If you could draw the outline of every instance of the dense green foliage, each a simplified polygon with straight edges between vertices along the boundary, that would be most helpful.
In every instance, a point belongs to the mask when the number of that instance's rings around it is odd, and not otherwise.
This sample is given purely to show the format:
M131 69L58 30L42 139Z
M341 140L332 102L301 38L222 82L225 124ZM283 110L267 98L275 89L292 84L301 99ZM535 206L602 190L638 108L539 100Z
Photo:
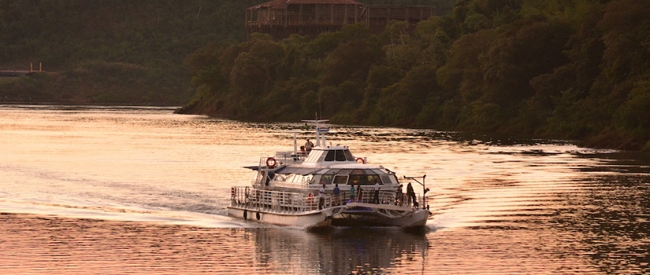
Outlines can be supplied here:
M204 113L239 119L294 121L313 117L316 112L336 123L402 126L588 140L594 146L635 149L650 148L650 13L650 1L626 0L462 0L457 2L451 13L419 23L416 32L408 33L403 22L394 22L381 36L374 35L362 26L349 26L336 33L324 33L314 39L295 36L276 42L263 35L257 35L251 41L231 46L210 44L191 54L186 60L196 92L195 99L181 111Z
M208 43L230 45L244 41L246 34L244 22L246 8L264 2L264 0L32 0L10 1L0 0L0 70L28 70L32 62L36 70L40 61L47 72L29 77L0 79L0 102L49 102L87 104L120 104L181 105L188 102L193 93L186 68L182 66L185 57ZM443 13L451 10L451 0L362 0L363 3L379 5L437 5Z
M227 1L207 0L34 0L7 1L0 0L0 70L28 70L32 62L36 70L40 61L47 73L15 79L0 79L0 100L17 102L38 101L73 103L132 104L169 104L180 105L186 103L193 94L186 68L182 65L186 56L212 41L227 44L239 43L245 40L244 15L247 7L260 2L252 0L231 0Z

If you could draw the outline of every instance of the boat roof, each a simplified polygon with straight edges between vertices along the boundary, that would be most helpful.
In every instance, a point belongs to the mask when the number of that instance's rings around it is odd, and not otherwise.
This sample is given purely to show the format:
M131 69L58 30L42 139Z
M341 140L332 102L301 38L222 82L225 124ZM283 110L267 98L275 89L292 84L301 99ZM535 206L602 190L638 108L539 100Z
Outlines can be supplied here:
M356 163L358 164L341 164L333 165L325 167L311 167L299 165L294 165L280 166L277 170L273 170L273 173L286 174L292 174L307 175L316 174L320 172L325 173L331 170L341 170L345 169L356 170L370 170L383 169L383 167L374 165L362 164ZM256 171L261 169L260 166L245 166L244 168L250 169ZM264 166L261 167L264 168Z

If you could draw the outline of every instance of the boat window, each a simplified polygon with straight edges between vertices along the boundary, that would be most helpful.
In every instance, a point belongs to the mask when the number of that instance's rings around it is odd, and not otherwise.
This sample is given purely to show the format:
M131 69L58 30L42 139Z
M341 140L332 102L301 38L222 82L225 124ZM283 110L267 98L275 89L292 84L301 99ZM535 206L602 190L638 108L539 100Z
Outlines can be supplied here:
M354 185L367 185L367 177L362 175L351 175L350 177L349 184Z
M320 177L320 181L319 184L331 184L333 179L333 175L323 175Z
M320 177L322 176L318 175L315 175L309 182L309 184L314 184L320 181Z
M355 169L357 170L352 170L350 174L358 175L362 175L365 174L364 171L360 169Z
M385 175L381 175L381 182L383 182L385 184L396 184L397 182L397 180L394 175L390 175L386 174Z
M344 153L347 161L355 161L355 158L354 157L349 150L345 150Z
M335 159L335 151L327 151L327 154L324 160L325 161L334 161Z
M327 170L326 174L336 174L341 170L339 169L332 169L328 171Z
M346 161L345 151L343 150L338 150L334 151L336 152L336 161Z
M374 186L375 182L377 182L381 184L383 184L378 175L369 175L367 176L369 184L373 184Z
M334 178L334 183L337 184L346 184L348 181L348 176L346 175L336 175Z
M386 173L378 169L372 169L371 171L375 173L375 174L382 175Z
M353 170L346 169L345 170L341 170L336 174L339 175L347 175L351 173L352 171Z

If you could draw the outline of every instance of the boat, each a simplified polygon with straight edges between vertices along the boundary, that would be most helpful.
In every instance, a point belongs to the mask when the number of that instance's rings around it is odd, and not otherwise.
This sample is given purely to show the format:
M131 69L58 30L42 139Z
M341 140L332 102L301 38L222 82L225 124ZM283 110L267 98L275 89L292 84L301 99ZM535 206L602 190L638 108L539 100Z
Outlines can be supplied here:
M426 175L419 177L398 177L395 172L382 166L369 163L366 158L353 156L348 146L327 144L326 135L331 129L324 124L329 120L303 120L303 122L314 125L316 136L316 145L303 146L298 150L297 133L294 133L293 150L277 152L271 156L261 157L257 165L244 167L255 172L250 185L231 187L231 202L227 209L229 216L262 223L310 228L337 226L389 226L406 228L423 227L431 215L426 199L426 194L429 190L425 185ZM422 195L416 195L415 191L403 193L403 181L412 181L422 186ZM406 190L415 190L411 186ZM337 187L339 195L335 195Z

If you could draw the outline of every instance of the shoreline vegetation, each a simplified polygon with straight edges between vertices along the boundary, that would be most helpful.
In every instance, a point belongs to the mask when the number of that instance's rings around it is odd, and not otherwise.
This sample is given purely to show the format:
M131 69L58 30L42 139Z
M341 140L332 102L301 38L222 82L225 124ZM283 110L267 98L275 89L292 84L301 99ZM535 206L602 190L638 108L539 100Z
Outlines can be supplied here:
M578 141L587 147L650 151L650 18L650 1L628 0L461 0L399 1L404 5L436 5L438 16L422 22L411 32L403 22L391 22L379 36L360 25L350 25L337 32L323 33L315 38L293 36L279 41L257 33L246 43L243 19L246 8L264 2L259 0L219 1L184 0L160 1L57 0L53 1L7 1L0 4L0 70L24 70L31 63L42 63L44 72L18 77L0 77L0 105L11 102L104 105L183 106L176 113L202 114L242 121L298 121L318 115L338 124L416 128ZM396 1L362 0L367 5L394 5Z
M318 113L333 123L342 124L420 128L580 141L587 147L650 151L650 16L650 1L622 0L459 0L449 14L420 22L412 33L403 22L392 22L381 35L375 35L361 25L350 25L337 32L322 33L314 39L294 35L278 42L263 34L255 34L250 41L228 46L212 43L189 55L185 62L190 71L196 94L178 113L204 114L238 120L259 121L298 121Z

